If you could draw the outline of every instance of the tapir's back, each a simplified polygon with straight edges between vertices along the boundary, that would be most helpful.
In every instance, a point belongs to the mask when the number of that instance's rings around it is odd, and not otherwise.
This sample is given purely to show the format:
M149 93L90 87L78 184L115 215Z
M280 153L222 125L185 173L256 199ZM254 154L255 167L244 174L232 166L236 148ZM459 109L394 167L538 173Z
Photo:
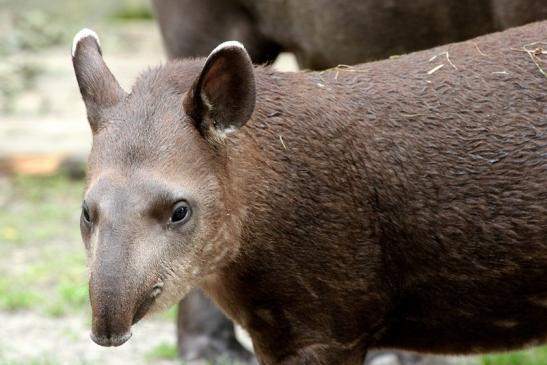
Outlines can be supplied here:
M547 21L390 60L352 67L343 66L321 73L284 75L265 70L258 74L257 110L247 132L259 143L253 149L262 153L257 179L246 194L260 203L263 193L275 201L276 210L291 204L298 204L276 221L269 215L270 232L290 232L288 266L299 260L293 248L297 241L305 261L305 252L320 250L323 256L303 263L298 272L323 272L326 278L335 278L340 292L352 293L355 307L371 308L370 294L384 285L396 294L392 302L385 304L392 316L381 345L440 352L464 352L520 346L547 336L547 156L547 27ZM343 263L346 273L337 272L326 260ZM372 312L359 318L366 324L373 320ZM355 287L362 280L364 290L360 294ZM255 212L258 227L261 213ZM278 249L285 244L278 240Z
M354 66L340 66L325 72L281 74L265 70L258 73L257 109L246 131L260 141L264 140L260 150L271 159L271 165L285 159L284 167L289 169L304 161L308 174L319 173L332 174L332 180L319 181L339 189L350 180L354 184L377 184L377 194L385 190L386 202L393 201L395 214L402 214L400 202L426 204L411 215L430 214L443 205L457 210L456 202L462 204L461 209L468 211L475 205L483 207L482 214L493 208L499 215L505 209L515 215L519 211L531 215L522 219L538 229L537 219L547 220L547 67L547 21L389 60ZM511 195L511 190L525 195L529 190L538 204L519 208L518 204L527 196ZM483 216L494 221L496 214ZM290 181L292 176L283 176Z

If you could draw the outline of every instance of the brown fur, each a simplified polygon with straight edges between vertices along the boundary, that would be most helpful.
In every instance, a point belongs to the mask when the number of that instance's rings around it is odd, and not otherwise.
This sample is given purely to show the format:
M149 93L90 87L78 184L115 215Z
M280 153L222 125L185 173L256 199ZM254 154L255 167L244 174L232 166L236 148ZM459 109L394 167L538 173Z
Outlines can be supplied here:
M152 0L168 56L180 58L204 56L222 40L237 39L243 42L255 62L261 63L274 61L280 51L294 51L301 68L321 69L342 64L354 64L444 44L534 21L547 18L547 2L543 0L445 0L441 1L423 0L404 1L398 0L296 0L282 1L262 0L258 1L238 0ZM183 344L182 338L190 338L185 327L190 321L178 322L179 344ZM201 318L205 313L190 315L183 299L179 310L188 314L189 318ZM209 309L211 318L220 316L213 306L202 306ZM183 358L188 346L179 346ZM228 328L232 325L227 321L222 325ZM187 299L198 301L204 298ZM195 336L202 336L193 331Z
M522 46L547 39L547 21L386 61L323 72L278 73L268 68L255 68L256 106L251 119L238 131L222 139L204 138L183 110L182 99L201 72L203 60L174 61L144 74L120 105L103 110L104 127L94 135L86 200L100 216L92 229L112 236L97 240L92 230L82 231L87 246L114 247L127 272L117 274L131 283L152 283L149 277L161 277L166 287L153 309L178 301L172 283L201 286L228 314L250 332L261 364L361 364L368 348L390 347L439 353L473 353L517 348L546 341L547 331L547 280L547 81ZM195 220L185 228L165 232L158 227L170 210L154 199L159 185L168 191L184 191L195 206ZM109 276L118 283L108 295L112 310L133 311L133 305L117 304L117 289L122 297L142 295L126 293L135 285L124 285L119 276ZM104 257L92 258L91 278L103 276Z
M322 69L342 64L353 64L386 58L395 54L401 54L461 40L547 18L547 3L543 0L364 0L199 0L153 0L152 2L169 56L179 58L204 56L221 41L235 39L244 43L254 61L260 63L274 61L280 51L294 52L301 67L313 69Z

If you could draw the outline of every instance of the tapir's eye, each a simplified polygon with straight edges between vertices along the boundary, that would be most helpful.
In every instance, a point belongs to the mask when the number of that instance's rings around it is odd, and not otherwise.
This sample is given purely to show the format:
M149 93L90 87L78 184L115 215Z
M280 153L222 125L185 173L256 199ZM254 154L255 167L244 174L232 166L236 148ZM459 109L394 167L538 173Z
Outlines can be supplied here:
M170 223L174 224L178 224L186 222L189 219L190 215L190 207L187 202L183 201L182 201L180 202L179 202L175 205L170 219Z
M84 202L82 205L82 217L85 223L86 222L87 224L91 223L91 219L89 211L89 209L86 203Z

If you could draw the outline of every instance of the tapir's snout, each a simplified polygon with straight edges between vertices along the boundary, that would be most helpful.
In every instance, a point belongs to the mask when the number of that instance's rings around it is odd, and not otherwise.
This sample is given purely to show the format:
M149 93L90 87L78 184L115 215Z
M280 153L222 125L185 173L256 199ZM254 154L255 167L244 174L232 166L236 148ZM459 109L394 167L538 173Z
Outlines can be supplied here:
M121 290L120 284L107 284L92 277L90 284L90 297L92 309L92 328L91 339L96 343L102 346L118 346L126 342L131 336L131 327L133 323L134 302L128 294L128 290Z
M131 329L132 325L144 317L157 298L161 294L163 287L163 282L157 281L152 285L142 285L148 290L136 289L137 285L133 285L133 281L124 283L123 277L116 279L110 275L105 278L100 272L91 276L90 285L90 297L92 309L92 331L90 336L93 341L99 345L108 347L111 346L120 346L129 340L132 336Z

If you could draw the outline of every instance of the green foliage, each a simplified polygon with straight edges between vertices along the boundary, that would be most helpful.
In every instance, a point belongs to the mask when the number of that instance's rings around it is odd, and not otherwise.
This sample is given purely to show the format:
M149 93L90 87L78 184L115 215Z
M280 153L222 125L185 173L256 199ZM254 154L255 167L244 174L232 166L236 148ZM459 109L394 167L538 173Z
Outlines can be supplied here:
M120 8L115 11L110 17L114 20L123 21L146 20L150 20L153 18L152 13L149 7L144 4L132 4Z

